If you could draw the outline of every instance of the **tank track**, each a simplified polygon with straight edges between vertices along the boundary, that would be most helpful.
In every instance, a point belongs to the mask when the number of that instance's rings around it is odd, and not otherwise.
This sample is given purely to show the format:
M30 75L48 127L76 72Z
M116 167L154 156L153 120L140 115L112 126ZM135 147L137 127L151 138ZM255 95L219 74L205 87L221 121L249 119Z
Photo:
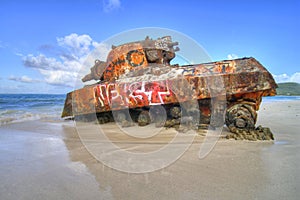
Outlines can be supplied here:
M189 130L206 130L208 127L213 128L224 126L224 120L230 132L224 137L228 139L243 140L248 140L252 141L259 140L274 140L273 134L269 128L260 126L255 127L257 116L257 114L251 102L239 102L229 103L231 104L226 110L222 108L226 102L219 101L216 108L212 109L212 101L208 99L198 101L198 111L193 108L187 103L187 105L171 104L162 105L124 110L113 111L99 113L92 115L76 116L75 119L82 121L92 121L96 120L100 124L111 122L117 122L123 127L128 127L137 125L144 126L154 122L156 127L174 128L180 132L186 132ZM212 114L211 111L217 112Z

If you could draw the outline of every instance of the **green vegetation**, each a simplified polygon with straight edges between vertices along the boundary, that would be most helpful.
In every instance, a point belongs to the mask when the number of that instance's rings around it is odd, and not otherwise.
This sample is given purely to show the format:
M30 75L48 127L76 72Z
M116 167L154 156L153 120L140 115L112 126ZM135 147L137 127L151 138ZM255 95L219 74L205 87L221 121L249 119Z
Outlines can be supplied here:
M295 95L299 96L300 94L300 84L298 83L290 82L286 82L288 83L278 83L277 94L278 95L289 95L293 96Z

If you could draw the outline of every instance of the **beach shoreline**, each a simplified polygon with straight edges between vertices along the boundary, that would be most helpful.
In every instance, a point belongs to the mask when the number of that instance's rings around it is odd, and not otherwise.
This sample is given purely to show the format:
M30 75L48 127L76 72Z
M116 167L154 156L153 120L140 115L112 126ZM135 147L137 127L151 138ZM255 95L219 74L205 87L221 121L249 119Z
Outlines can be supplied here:
M300 192L300 178L298 173L300 158L299 154L300 140L299 132L300 106L300 101L262 102L259 112L257 124L271 129L275 137L275 141L238 141L230 139L220 138L210 153L204 159L199 159L199 150L205 138L205 134L196 135L192 144L176 161L165 167L150 173L142 173L138 174L121 172L106 166L94 157L85 147L79 137L78 130L73 121L57 121L41 120L16 123L0 126L0 138L1 157L0 177L2 184L0 188L0 199L111 199L298 199ZM145 151L151 151L169 142L168 137L152 139L147 145L131 141L127 145L120 135L116 134L110 139L122 142L123 147L136 152ZM110 124L105 127L112 132L116 131ZM228 130L224 128L221 135L225 135ZM170 129L163 133L172 135ZM175 145L183 145L179 143Z

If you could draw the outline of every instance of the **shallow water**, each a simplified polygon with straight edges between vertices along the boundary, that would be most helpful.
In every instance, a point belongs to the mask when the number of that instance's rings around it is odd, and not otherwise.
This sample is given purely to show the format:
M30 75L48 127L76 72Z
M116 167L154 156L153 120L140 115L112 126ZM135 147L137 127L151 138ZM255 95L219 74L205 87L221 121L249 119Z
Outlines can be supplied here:
M300 100L300 96L271 96L269 97L263 97L263 102L265 103L272 102L287 101L296 101Z
M34 120L41 119L59 119L61 114L62 109L64 104L65 95L57 94L0 94L0 126L6 124L17 122Z

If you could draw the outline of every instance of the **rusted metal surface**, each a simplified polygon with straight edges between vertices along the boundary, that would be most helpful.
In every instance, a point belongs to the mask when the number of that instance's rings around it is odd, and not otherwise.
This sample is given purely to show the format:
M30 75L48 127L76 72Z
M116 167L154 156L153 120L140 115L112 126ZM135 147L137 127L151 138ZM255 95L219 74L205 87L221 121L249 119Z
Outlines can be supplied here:
M177 42L172 42L171 37L167 36L153 40L147 37L145 40L136 42L129 43L112 48L108 56L106 61L95 60L95 64L91 69L91 73L85 76L82 80L86 81L94 79L100 82L97 84L87 86L69 93L66 99L62 117L77 116L95 113L106 113L126 109L134 109L147 108L157 105L169 105L170 114L173 109L172 105L191 100L197 100L203 123L207 123L211 122L211 107L216 105L212 105L210 99L214 99L222 97L227 107L226 122L232 132L237 128L254 129L257 116L256 112L259 108L260 103L263 96L272 96L276 94L276 84L271 74L254 58L244 58L207 63L181 66L177 65L171 65L170 62L175 56L175 52L179 50ZM142 119L147 119L147 114L142 112ZM236 112L242 112L242 117ZM176 121L176 117L173 117L173 121Z
M68 96L63 116L79 115L97 112L103 112L113 110L118 110L128 108L142 107L160 104L167 104L186 101L190 99L206 99L221 95L219 92L226 91L226 96L229 101L234 101L237 99L247 99L255 103L255 110L259 109L260 100L262 96L270 96L276 94L276 84L268 71L258 62L253 57L233 60L216 62L204 64L174 67L167 66L177 74L182 75L178 78L171 77L168 79L157 80L157 77L152 80L141 81L143 76L135 77L127 77L119 82L104 82L100 84L85 87L81 89L71 92ZM220 81L220 77L224 87L219 90L213 86L220 87L215 82ZM70 101L71 96L74 101ZM182 81L183 77L186 81ZM73 106L69 105L73 102ZM188 97L186 92L189 92ZM72 107L74 110L72 113Z
M167 36L153 40L148 37L142 41L133 42L125 44L118 46L113 46L112 49L108 55L106 61L96 60L95 65L91 69L91 73L85 76L82 80L83 82L91 80L112 81L118 79L120 75L124 74L130 71L137 71L149 66L150 63L170 65L170 61L175 57L175 51L179 51L179 47L174 47L179 44L176 42L172 42L171 36Z

